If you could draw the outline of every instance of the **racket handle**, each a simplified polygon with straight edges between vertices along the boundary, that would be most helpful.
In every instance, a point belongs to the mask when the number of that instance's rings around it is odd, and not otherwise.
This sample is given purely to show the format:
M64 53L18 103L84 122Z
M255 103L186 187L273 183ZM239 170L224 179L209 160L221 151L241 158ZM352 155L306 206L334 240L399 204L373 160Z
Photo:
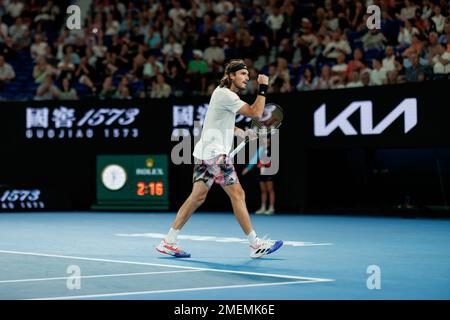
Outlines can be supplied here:
M234 158L234 157L241 149L245 147L246 144L249 140L247 136L244 141L243 141L229 154L229 158Z

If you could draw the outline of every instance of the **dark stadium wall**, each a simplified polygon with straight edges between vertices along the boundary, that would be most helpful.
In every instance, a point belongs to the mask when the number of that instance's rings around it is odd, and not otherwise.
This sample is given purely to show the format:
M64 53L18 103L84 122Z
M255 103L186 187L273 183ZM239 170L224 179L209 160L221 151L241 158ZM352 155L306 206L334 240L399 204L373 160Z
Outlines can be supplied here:
M450 137L448 94L449 82L442 81L363 88L302 92L285 95L270 95L267 102L276 102L285 109L285 120L280 130L280 169L275 178L278 211L291 213L306 212L330 212L342 209L366 212L388 211L404 204L422 208L445 208L449 204L450 158ZM175 142L169 141L174 129L181 128L194 132L191 124L174 121L176 110L194 110L194 121L208 98L179 98L155 100L115 100L0 102L0 189L42 188L47 210L89 210L96 201L96 155L113 154L170 154ZM170 163L169 171L170 210L176 211L190 192L193 166L189 164L175 165ZM230 211L232 207L220 187L214 186L201 210L210 211ZM249 209L253 211L259 206L259 190L255 168L249 175L239 178L245 187ZM325 122L321 123L316 119L325 104ZM404 99L415 99L415 103L401 106ZM237 126L244 126L248 123L241 119ZM250 103L255 97L243 97ZM236 165L239 174L244 166ZM405 130L405 121L411 126ZM353 111L347 108L353 103ZM349 115L341 115L345 109Z

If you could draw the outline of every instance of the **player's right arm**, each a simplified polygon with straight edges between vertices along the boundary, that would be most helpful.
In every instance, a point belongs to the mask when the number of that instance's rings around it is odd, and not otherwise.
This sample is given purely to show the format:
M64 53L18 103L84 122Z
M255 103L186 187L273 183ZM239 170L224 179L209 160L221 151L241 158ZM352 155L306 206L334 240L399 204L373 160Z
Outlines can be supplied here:
M266 96L269 78L265 75L259 74L257 81L259 85L258 93L257 97L252 105L244 104L237 112L243 115L249 117L257 118L262 116L266 100Z

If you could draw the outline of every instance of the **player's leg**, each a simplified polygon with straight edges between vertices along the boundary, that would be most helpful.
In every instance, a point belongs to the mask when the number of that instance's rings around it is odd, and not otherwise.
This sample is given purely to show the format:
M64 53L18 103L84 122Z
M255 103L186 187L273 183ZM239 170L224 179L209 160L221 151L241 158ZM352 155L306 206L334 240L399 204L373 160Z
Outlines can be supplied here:
M240 183L236 183L228 186L223 186L224 191L226 192L230 199L232 204L234 214L245 234L249 235L253 230L248 210L246 205L245 198L245 193Z
M171 227L176 230L180 230L185 224L196 210L202 205L205 200L208 193L209 189L206 184L202 181L196 181L193 185L192 191L188 198L185 201L178 211L175 219Z
M245 201L245 193L242 186L238 183L222 187L228 195L231 201L234 213L241 227L248 238L250 243L250 257L254 258L258 258L276 251L284 244L281 240L275 241L268 239L260 239L253 229L252 225Z
M267 194L267 190L266 185L264 181L260 181L259 183L261 192L261 207L254 213L259 214L263 214L266 210Z
M275 211L274 207L275 203L275 193L273 181L267 181L265 182L267 191L269 194L269 209L264 213L267 214L273 214Z

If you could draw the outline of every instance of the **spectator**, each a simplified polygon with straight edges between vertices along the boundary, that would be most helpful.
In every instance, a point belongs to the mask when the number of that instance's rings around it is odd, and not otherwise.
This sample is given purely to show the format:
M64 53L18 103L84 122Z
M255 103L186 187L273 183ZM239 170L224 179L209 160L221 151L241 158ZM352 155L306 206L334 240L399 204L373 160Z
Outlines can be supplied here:
M268 16L266 22L267 24L270 29L270 36L269 38L271 45L275 46L278 45L281 39L283 22L284 22L284 17L281 12L280 10L281 9L276 6L274 6L271 12Z
M174 63L176 63L184 68L185 68L185 65L181 57L182 53L183 53L183 49L181 44L177 42L175 37L172 33L168 38L168 42L164 45L162 51L161 51L164 56L164 64L168 66L170 69L170 66Z
M436 32L441 33L443 32L445 23L445 18L441 13L441 8L439 5L435 5L433 11L434 11L434 15L431 17L431 21L433 22Z
M129 82L127 77L123 77L121 80L117 89L112 96L113 99L132 99L128 85Z
M54 79L52 75L46 75L45 79L43 81L39 87L37 89L35 97L35 100L53 100L58 99L60 95L60 91L56 85L54 83Z
M382 66L381 60L379 58L376 58L372 59L372 68L373 68L370 72L370 76L372 85L381 85L385 83L386 81L386 75L387 77L386 71Z
M172 91L170 85L165 82L165 79L163 75L159 73L159 74L156 75L156 81L153 83L151 93L151 98L168 98L170 95Z
M402 56L396 56L394 61L395 71L396 71L398 76L405 76L406 72L406 69L403 62L404 62Z
M351 49L349 44L344 35L342 35L340 30L338 29L332 33L332 39L325 47L323 54L326 58L336 60L339 56L343 54L345 59L345 56L351 53Z
M331 67L326 64L322 66L321 71L321 75L317 77L314 78L313 85L313 89L327 89L331 88Z
M75 66L71 61L71 56L68 54L66 54L63 59L63 60L59 62L57 66L59 73L58 79L62 79L67 78L71 81L74 77L75 71Z
M24 47L24 38L29 37L29 30L28 26L24 23L22 18L21 17L17 17L14 24L9 28L9 34L12 40L13 44L16 48L21 49Z
M373 49L384 50L385 46L385 45L387 41L383 33L376 29L370 29L361 39L361 40L363 44L364 51L372 50Z
M409 0L405 0L404 5L405 5L401 10L400 14L398 14L396 15L398 19L405 20L413 19L415 16L415 15L417 8L413 1Z
M60 90L59 95L59 99L62 100L78 100L79 98L76 91L73 87L71 87L70 81L68 78L64 78L62 81L62 90Z
M215 37L211 37L210 40L210 46L205 50L204 55L204 59L207 63L208 67L208 71L216 73L220 73L223 72L223 66L225 58L225 54L224 49L218 46L217 40Z
M366 69L362 71L360 75L360 79L363 86L366 87L372 85L371 83L370 70L368 69Z
M113 80L112 76L107 76L104 80L103 82L102 89L99 95L99 98L102 99L110 99L114 97L116 93L117 89L113 86Z
M444 33L441 35L440 36L438 40L439 42L440 43L447 46L447 50L450 51L450 17L444 27Z
M346 85L346 88L362 87L363 85L363 84L360 79L360 73L357 71L353 71L348 78L348 81Z
M312 68L305 68L303 73L301 79L297 85L296 88L298 91L308 91L313 89L314 87L313 83L314 77L313 71Z
M206 62L203 58L203 52L200 50L193 50L193 59L189 61L186 73L187 77L186 76L187 81L190 85L192 91L205 94L206 92L206 76L205 76L208 71L208 67Z
M391 46L387 46L385 52L385 56L382 61L382 65L386 72L391 71L395 69L395 65L394 60L395 62L394 48Z
M411 21L409 20L405 20L404 22L404 26L400 26L400 31L397 38L399 45L399 49L403 49L409 47L411 44L413 35L418 35L419 33L418 29L412 25Z
M15 72L12 66L8 63L6 63L3 55L0 55L0 90L3 89L3 85L8 82L15 78Z
M410 67L406 69L405 74L406 80L409 82L415 82L419 81L425 78L423 78L426 73L426 70L424 66L420 64L420 59L417 53L413 53L410 57L411 61L411 65Z
M6 12L10 17L14 18L18 18L22 13L24 9L24 3L18 0L11 0L11 1L8 6L7 4Z
M353 59L349 61L348 65L347 63L346 76L348 78L350 78L354 71L359 72L366 68L366 67L363 61L364 56L364 52L359 48L355 48L353 56Z
M445 47L441 44L438 44L435 56L432 59L433 72L434 74L435 79L443 79L447 78L450 73L450 52L446 51Z
M44 82L44 80L48 78L48 76L56 74L58 70L53 67L47 63L46 58L42 56L37 58L37 62L33 69L33 74L34 82L36 83L40 83Z
M395 84L399 83L398 78L398 73L396 69L388 71L387 72L386 84Z
M78 78L78 82L81 84L88 86L91 90L92 94L95 94L97 90L94 84L94 80L96 80L95 75L95 70L92 66L88 64L88 58L85 56L80 59L80 63L75 73L75 77Z
M336 64L332 66L331 71L332 69L332 74L335 75L343 76L345 79L345 74L347 70L348 66L346 62L345 64L345 56L342 52L337 58L337 62Z

